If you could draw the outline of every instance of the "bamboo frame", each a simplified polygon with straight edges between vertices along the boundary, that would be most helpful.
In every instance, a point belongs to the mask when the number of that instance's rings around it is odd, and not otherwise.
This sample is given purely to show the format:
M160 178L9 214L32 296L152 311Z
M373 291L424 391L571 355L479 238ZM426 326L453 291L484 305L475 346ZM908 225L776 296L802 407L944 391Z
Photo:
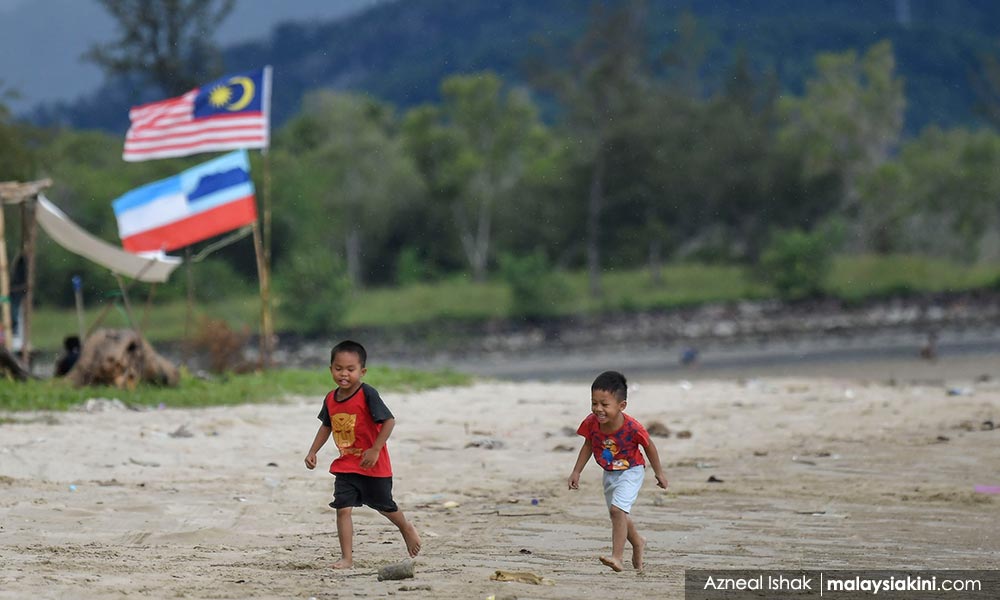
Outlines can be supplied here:
M9 350L12 346L12 316L11 309L9 267L6 245L4 211L2 202L0 202L0 327L2 327L3 339L2 337L4 347Z
M21 204L22 216L22 254L27 259L27 276L24 303L24 320L21 327L22 337L22 362L26 365L30 365L31 337L31 323L34 289L35 267L35 246L37 235L37 221L34 214L38 193L52 185L52 180L47 178L30 182L0 181L0 294L6 301L0 303L3 307L0 311L6 348L11 346L12 322L10 299L10 282L8 273L9 265L6 250L6 236L3 209L3 204Z

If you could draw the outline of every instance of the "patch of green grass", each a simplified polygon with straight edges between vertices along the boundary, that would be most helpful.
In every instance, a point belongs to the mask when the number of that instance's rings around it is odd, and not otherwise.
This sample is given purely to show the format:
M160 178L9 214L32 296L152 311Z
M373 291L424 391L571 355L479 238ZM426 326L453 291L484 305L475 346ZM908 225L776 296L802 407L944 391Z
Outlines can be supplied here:
M694 264L670 264L662 269L660 282L654 281L648 270L615 270L605 272L601 281L603 293L602 297L593 297L589 292L586 273L575 273L567 278L573 303L564 314L582 313L593 314L604 312L624 312L675 308L711 302L720 302L769 296L767 286L753 281L748 270L741 266Z
M830 294L848 301L857 301L865 299L924 292L962 291L987 288L1000 277L1000 266L983 264L963 265L948 260L902 255L889 255L885 256L864 255L835 258L832 272L824 287Z
M241 404L281 400L291 395L310 395L321 396L333 388L329 373L323 369L307 370L289 369L237 375L224 375L212 380L204 380L183 372L180 384L175 388L141 386L132 391L106 387L74 388L68 381L60 379L19 383L4 381L0 388L0 411L51 410L67 410L92 398L116 398L129 405L147 407L165 406L172 407L197 407ZM365 381L382 391L421 390L439 387L469 385L471 376L449 371L426 372L408 369L373 367L368 370Z
M507 316L511 302L510 294L504 283L493 281L478 283L466 277L455 277L436 282L413 284L401 287L365 289L359 292L348 309L344 324L348 326L394 326L444 320L482 320Z

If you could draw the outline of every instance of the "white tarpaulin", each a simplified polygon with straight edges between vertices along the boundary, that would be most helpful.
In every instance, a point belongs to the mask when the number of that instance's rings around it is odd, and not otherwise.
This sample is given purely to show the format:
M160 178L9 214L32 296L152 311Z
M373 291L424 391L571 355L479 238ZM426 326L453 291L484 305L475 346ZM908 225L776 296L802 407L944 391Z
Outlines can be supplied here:
M115 273L145 282L166 282L173 270L183 263L181 258L163 255L152 257L142 256L125 251L90 234L71 221L64 213L43 195L39 193L36 214L37 222L53 240L69 251L89 259L107 268Z

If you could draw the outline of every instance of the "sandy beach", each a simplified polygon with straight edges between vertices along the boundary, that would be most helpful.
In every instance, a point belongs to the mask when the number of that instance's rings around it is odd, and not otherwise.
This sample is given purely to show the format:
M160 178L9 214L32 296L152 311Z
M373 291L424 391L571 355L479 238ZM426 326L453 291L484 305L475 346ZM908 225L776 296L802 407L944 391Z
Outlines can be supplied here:
M402 540L390 524L369 508L355 510L355 569L342 573L328 568L338 555L329 465L334 445L324 447L317 470L306 471L302 460L316 429L320 398L291 398L271 404L209 409L11 414L17 422L0 425L0 598L488 598L579 598L599 593L604 598L682 598L685 568L995 568L1000 558L997 520L1000 496L974 492L975 485L1000 485L1000 428L989 430L986 421L1000 424L1000 384L996 380L894 383L837 377L773 377L737 380L633 378L628 412L647 425L662 423L672 435L655 439L672 485L659 491L649 472L632 516L648 543L645 572L613 573L597 561L610 547L610 529L595 463L585 468L579 492L565 489L580 439L572 433L589 410L588 382L482 382L468 388L381 394L398 419L390 444L397 500L424 537L413 580L377 582L377 568L406 557ZM491 581L497 569L533 572L553 585Z

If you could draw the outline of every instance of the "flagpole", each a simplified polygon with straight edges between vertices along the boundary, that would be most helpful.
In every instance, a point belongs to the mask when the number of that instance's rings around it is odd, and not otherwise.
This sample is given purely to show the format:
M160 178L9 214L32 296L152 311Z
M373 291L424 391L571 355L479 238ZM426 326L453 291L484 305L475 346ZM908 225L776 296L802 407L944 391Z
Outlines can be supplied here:
M260 341L261 365L265 370L270 364L270 338L272 329L270 320L269 299L269 271L264 261L264 256L261 232L256 220L253 224L253 240L258 271L261 302L261 318Z
M261 294L262 298L262 328L265 341L264 346L264 368L268 368L270 364L274 331L273 326L270 287L271 259L272 230L271 225L271 192L272 186L270 154L264 150L263 155L263 234L262 238L263 248L263 274Z
M36 269L36 257L37 219L35 214L37 199L37 193L33 197L25 199L22 205L22 242L27 263L26 291L23 301L23 315L20 329L22 342L22 363L30 372L31 366L31 329Z
M186 365L191 357L192 344L191 339L191 333L194 308L194 282L193 269L192 250L189 244L185 249L184 259L186 279L186 304L185 317L184 340L182 354L183 361Z
M263 89L262 108L268 119L268 142L261 150L263 166L262 222L263 230L260 241L262 251L259 260L259 271L261 294L261 348L262 368L266 369L270 367L270 362L274 337L271 305L270 284L272 235L271 202L271 161L269 152L270 132L270 112L272 80L272 69L269 65L264 67L262 81Z
M0 322L3 336L2 345L8 349L12 348L13 339L10 291L10 282L8 272L8 259L6 249L5 224L4 217L4 202L0 197Z

